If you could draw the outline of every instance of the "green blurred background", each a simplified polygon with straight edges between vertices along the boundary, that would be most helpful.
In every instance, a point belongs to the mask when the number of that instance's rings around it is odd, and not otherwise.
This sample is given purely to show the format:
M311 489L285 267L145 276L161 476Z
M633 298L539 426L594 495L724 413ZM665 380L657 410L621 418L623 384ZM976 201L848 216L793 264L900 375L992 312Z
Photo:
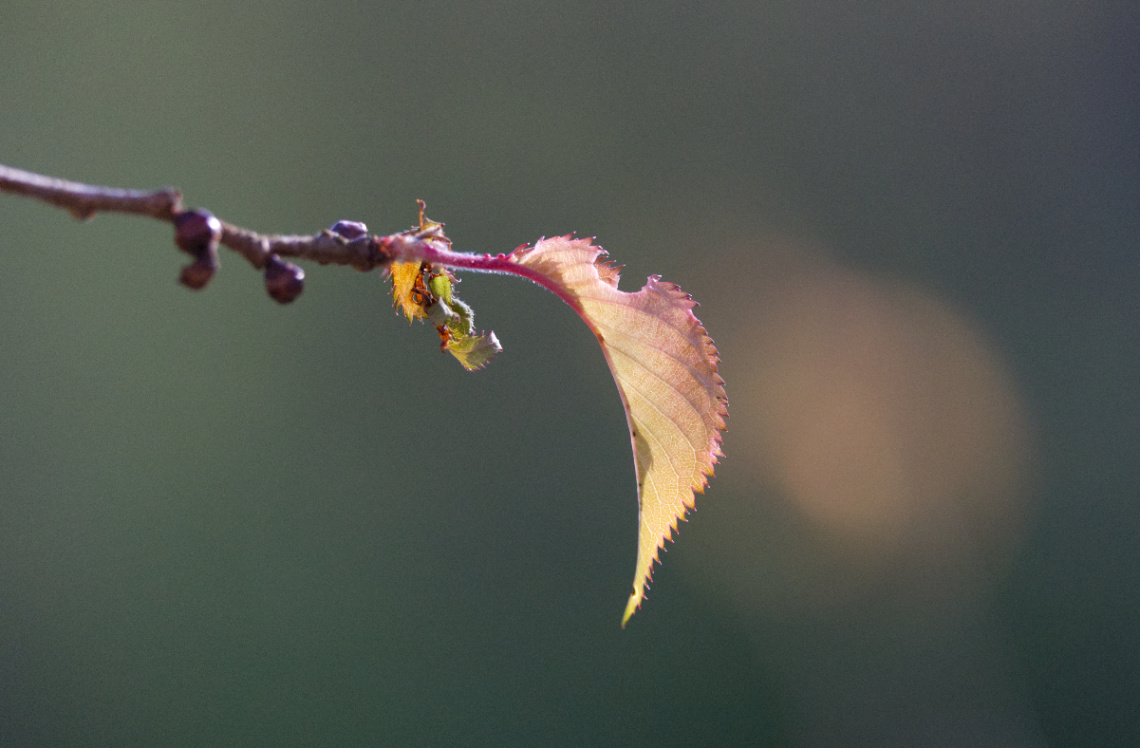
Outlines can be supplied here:
M487 370L471 375L438 351L434 332L394 316L380 275L310 266L307 292L289 308L268 301L258 275L234 256L202 294L175 285L181 263L163 223L106 214L84 224L39 203L0 195L0 745L434 745L1111 746L1140 742L1140 258L1140 11L1134 2L334 2L320 3L0 3L0 163L77 180L141 188L173 185L226 220L263 231L310 233L347 218L386 234L411 226L420 197L462 251L497 252L555 233L595 236L625 268L624 289L657 272L693 294L721 353L732 411L722 467L659 569L647 604L623 632L618 624L633 573L637 530L632 462L618 397L592 335L557 298L517 279L467 275L460 292L507 349Z

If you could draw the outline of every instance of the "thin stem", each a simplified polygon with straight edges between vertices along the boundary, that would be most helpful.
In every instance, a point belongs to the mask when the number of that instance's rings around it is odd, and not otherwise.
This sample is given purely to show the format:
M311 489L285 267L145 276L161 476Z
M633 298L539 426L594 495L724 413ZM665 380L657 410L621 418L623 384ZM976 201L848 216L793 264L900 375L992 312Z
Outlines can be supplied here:
M67 210L78 219L86 220L98 212L114 212L141 215L172 223L184 209L179 191L172 188L150 191L141 191L84 184L33 173L0 164L0 192L30 197ZM256 268L262 268L271 254L312 260L322 264L348 265L364 271L386 266L392 259L382 251L380 237L366 236L348 239L327 229L310 236L261 234L223 221L219 243L239 253Z
M557 283L548 276L516 262L506 255L460 253L449 250L450 243L439 232L438 236L424 236L422 231L419 236L413 231L384 238L386 251L391 255L394 261L424 261L434 265L479 272L514 275L528 279L552 292L581 314L581 303L566 291L565 287Z

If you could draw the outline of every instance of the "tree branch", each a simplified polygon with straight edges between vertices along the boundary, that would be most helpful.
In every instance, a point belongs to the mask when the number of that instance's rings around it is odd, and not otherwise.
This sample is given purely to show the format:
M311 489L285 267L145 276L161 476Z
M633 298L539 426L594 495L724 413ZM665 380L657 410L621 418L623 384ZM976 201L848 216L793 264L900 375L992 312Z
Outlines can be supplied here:
M0 192L30 197L64 209L78 219L87 220L99 212L117 212L151 217L174 224L176 245L195 259L182 269L181 282L192 289L204 288L218 268L217 248L222 245L239 254L255 268L264 270L269 295L283 304L293 301L303 289L304 272L298 267L279 259L284 257L310 260L322 264L345 265L364 271L388 267L394 262L408 263L421 262L458 269L517 274L548 286L541 278L504 257L453 252L442 225L424 218L424 202L420 201L419 226L387 236L369 235L363 222L343 221L312 235L279 235L263 234L219 220L209 210L184 208L180 191L173 188L144 191L83 184L0 165ZM558 287L550 289L563 296Z
M381 237L367 236L365 225L352 222L339 222L334 227L309 236L263 234L218 220L215 242L238 253L257 269L265 268L272 255L312 260L322 264L347 265L365 271L388 265L392 259L383 251ZM181 218L193 212L184 208L179 191L172 188L150 191L131 190L84 184L24 171L0 164L0 191L34 198L66 210L79 220L86 220L98 212L115 212L147 216L178 225ZM178 241L180 247L192 254L196 253ZM199 214L212 215L198 209Z
M162 220L173 220L173 216L181 210L181 196L178 190L170 188L148 192L95 186L59 179L0 165L0 191L29 196L68 210L77 219L86 220L99 211L112 211L145 215Z

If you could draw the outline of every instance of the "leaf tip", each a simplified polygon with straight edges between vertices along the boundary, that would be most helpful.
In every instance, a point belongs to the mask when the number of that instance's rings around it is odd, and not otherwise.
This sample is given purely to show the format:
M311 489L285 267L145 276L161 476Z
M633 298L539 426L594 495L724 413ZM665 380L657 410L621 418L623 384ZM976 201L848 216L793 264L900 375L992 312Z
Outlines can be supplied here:
M640 590L636 590L631 595L627 603L620 626L624 629L635 612L639 609L641 601L645 598L643 594Z

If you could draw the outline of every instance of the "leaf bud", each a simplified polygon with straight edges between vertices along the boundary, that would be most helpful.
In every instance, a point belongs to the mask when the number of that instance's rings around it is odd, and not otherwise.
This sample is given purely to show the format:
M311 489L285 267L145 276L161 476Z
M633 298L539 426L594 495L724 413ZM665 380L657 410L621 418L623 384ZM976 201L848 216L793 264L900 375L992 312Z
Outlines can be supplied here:
M331 231L346 239L351 240L358 238L367 234L367 226L362 222L343 220L339 220L331 227Z
M266 289L269 295L278 303L285 304L293 302L303 291L305 273L303 269L292 263L282 260L277 254L271 254L266 262L264 274Z
M217 268L216 252L205 252L198 259L182 268L179 279L180 284L194 290L202 290L211 279Z
M211 251L215 252L222 233L222 224L210 211L199 208L181 212L174 218L175 232L175 243L183 251L197 258L206 253Z

